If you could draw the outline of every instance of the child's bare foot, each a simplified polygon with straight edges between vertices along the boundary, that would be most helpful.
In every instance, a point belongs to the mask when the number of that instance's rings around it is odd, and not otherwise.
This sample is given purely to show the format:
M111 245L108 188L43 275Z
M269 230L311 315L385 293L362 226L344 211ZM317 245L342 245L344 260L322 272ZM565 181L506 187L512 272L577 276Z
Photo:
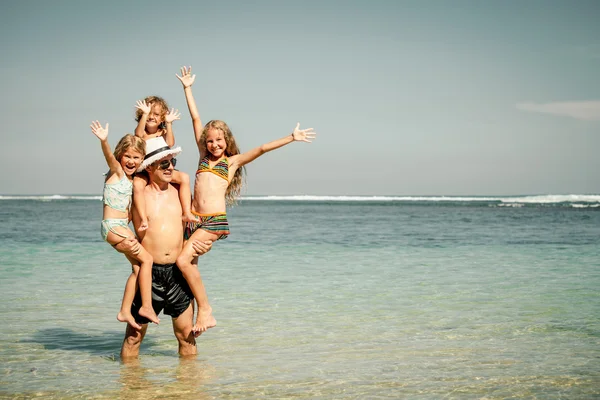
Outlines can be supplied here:
M196 323L192 330L195 338L199 336L208 329L216 326L217 324L216 319L212 316L212 307L208 307L204 308L199 308Z
M146 308L148 307L141 307L139 311L139 315L144 317L156 324L157 324L161 323L158 317L154 311L152 307Z
M135 320L131 313L129 313L119 312L117 316L118 321L127 323L137 330L141 329L141 327Z
M144 231L148 229L148 220L146 219L142 219L140 223L140 225L138 229L140 231Z
M185 213L185 211L182 217L183 222L198 222L198 217L191 213L192 212Z

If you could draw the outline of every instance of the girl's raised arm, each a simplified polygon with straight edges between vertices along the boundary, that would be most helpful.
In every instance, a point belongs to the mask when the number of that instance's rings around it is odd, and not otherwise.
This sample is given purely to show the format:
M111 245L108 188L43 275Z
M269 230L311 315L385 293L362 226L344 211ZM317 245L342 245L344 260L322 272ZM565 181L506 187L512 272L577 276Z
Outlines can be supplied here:
M151 110L151 106L146 103L145 100L138 100L136 103L136 108L142 111L142 114L138 123L135 130L135 136L139 137L143 139L145 138L145 127L149 114Z
M266 153L284 146L295 141L301 141L309 143L316 137L316 133L311 128L300 130L300 123L298 123L292 134L286 136L282 138L262 145L247 152L230 157L231 163L235 165L239 168L253 161L257 158Z
M179 120L181 115L178 110L172 108L165 117L165 124L166 128L165 139L166 142L169 147L173 147L175 143L174 134L172 128L172 122L175 120Z
M202 133L203 127L197 107L193 96L191 87L195 80L195 75L191 75L191 65L189 68L185 66L181 68L182 77L176 74L176 76L181 82L184 88L184 91L190 115L192 119L195 138L200 154L200 159L204 158L205 154L203 154L200 144L200 138Z
M101 147L108 166L112 174L116 173L120 178L123 172L121 165L115 157L111 150L107 140L109 124L107 123L105 129L97 120L92 122L90 126L93 134L99 138L101 142Z

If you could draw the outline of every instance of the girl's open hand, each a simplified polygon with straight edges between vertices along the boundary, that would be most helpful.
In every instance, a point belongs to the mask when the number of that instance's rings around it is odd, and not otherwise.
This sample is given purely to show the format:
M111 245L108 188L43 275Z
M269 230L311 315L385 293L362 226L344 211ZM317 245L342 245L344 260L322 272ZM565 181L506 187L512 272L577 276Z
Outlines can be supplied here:
M108 133L109 124L107 123L105 128L103 128L99 121L93 121L91 125L90 126L93 134L97 136L100 140L106 140Z
M292 135L294 141L303 141L309 143L316 138L316 134L313 130L313 128L310 128L301 130L300 127L300 123L298 122L296 127L293 132Z
M181 73L182 77L176 74L176 77L180 80L184 87L185 88L192 86L194 82L196 76L191 74L191 66L188 67L185 66L181 67Z
M170 123L174 121L175 120L179 120L181 115L177 109L172 108L167 114L165 117L165 122Z
M136 103L136 108L141 110L143 113L143 114L147 115L149 114L151 109L150 105L145 102L145 100L138 100Z

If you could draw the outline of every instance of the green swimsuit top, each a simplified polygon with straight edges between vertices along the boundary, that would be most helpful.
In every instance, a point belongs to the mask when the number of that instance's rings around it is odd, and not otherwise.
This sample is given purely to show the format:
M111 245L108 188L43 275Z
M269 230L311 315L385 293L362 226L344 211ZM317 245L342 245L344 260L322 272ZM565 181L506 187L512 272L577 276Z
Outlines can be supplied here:
M105 183L103 194L103 203L108 206L118 211L127 212L131 203L133 184L124 173L123 176L117 183L111 184Z

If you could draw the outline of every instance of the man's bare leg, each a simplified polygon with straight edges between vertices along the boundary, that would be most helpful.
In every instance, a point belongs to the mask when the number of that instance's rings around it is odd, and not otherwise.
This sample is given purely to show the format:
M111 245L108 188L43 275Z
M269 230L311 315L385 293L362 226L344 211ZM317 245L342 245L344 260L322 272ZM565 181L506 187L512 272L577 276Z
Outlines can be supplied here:
M134 328L129 324L127 324L125 335L123 342L121 351L120 355L123 362L126 362L132 358L138 357L139 353L140 346L142 342L147 330L148 324L142 324L139 330Z
M197 355L197 350L195 337L192 331L194 326L193 321L193 317L194 309L192 300L189 307L180 315L176 318L172 319L174 333L179 343L179 355L183 357Z

